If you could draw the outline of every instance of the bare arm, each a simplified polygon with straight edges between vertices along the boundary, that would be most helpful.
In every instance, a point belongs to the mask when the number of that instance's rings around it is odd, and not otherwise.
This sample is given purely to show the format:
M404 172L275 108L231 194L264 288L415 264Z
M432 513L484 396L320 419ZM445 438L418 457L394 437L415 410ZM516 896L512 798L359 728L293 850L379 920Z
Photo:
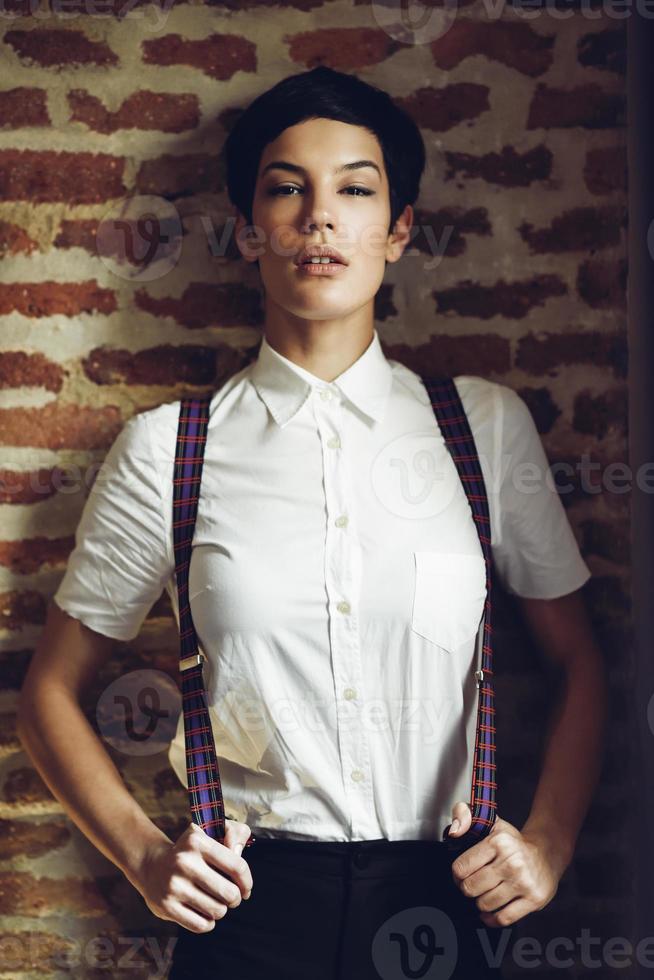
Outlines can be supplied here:
M475 899L483 924L493 926L506 926L547 905L556 893L560 878L573 857L576 840L598 779L603 755L607 692L603 659L594 639L581 594L577 591L552 600L520 598L522 609L535 639L547 657L561 669L562 683L549 725L541 772L529 815L521 830L498 815L490 831L482 840L466 850L452 863L452 872L457 885L466 896ZM471 824L471 809L465 801L458 801L451 811L461 824L453 836L464 834Z
M195 825L178 840L182 850L190 848L195 855L183 858L188 879L177 897L169 894L168 872L181 871L174 865L179 854L174 844L150 819L129 792L115 764L85 716L79 701L90 681L113 652L115 641L94 631L50 602L46 623L34 653L20 695L17 724L18 735L46 784L84 835L119 868L143 896L151 909L162 918L175 919L194 931L205 931L202 918L188 908L181 910L180 895L195 908L216 919L224 914L215 898L221 893L231 906L238 903L233 884L199 860L200 855L219 863L246 894L253 884L247 863L230 849L231 837L222 844L209 838ZM248 826L230 822L229 832L244 843L249 835ZM155 880L158 890L167 894L154 897L148 891ZM201 895L199 885L215 896Z
M607 706L607 688L603 658L594 638L581 590L552 600L521 599L520 604L529 627L544 653L562 672L560 692L551 717L541 773L528 818L521 831L539 835L547 841L564 869L572 859L575 843L599 777L602 762Z
M20 696L17 724L19 737L45 782L75 823L100 851L130 878L150 843L170 840L147 816L128 791L116 766L86 718L80 705L80 699L90 680L112 654L116 641L93 631L50 602L45 628L34 652Z

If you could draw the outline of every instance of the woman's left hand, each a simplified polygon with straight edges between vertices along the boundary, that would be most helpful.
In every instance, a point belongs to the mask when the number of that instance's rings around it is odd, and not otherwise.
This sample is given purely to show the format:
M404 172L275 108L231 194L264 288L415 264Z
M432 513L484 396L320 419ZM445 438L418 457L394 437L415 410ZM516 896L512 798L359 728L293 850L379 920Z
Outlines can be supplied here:
M566 856L558 851L551 837L526 829L522 831L498 816L489 834L456 858L452 864L452 874L457 885L465 896L475 899L482 920L486 926L506 926L547 905L556 893L560 879L568 863ZM458 818L460 826L450 836L459 837L469 829L473 817L468 804L460 801L453 806L453 821Z

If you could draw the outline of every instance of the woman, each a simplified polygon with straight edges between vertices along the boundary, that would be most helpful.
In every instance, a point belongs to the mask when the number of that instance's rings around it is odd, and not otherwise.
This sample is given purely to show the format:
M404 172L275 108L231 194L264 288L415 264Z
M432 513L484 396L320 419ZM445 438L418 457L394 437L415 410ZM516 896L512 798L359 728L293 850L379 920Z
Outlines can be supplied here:
M571 749L570 704L559 722L529 820L520 831L499 817L490 837L454 864L440 835L453 816L453 835L466 832L476 702L467 683L485 599L484 562L470 509L418 374L384 356L374 324L374 302L388 263L398 262L408 244L425 156L419 129L383 92L352 76L320 68L285 79L253 102L231 131L226 147L229 196L236 209L237 244L246 261L258 264L265 300L264 336L256 359L213 395L189 583L193 619L206 657L205 678L227 812L227 837L219 844L193 825L173 844L140 810L79 713L78 695L115 640L131 640L164 587L178 615L171 533L172 468L180 401L132 417L106 456L100 488L88 499L73 551L21 698L21 735L49 784L81 829L130 879L155 915L178 923L171 977L291 980L412 976L490 977L499 975L492 928L548 903L567 864L593 785L602 683L592 678L574 686L575 746ZM556 492L546 484L547 460L526 404L509 388L471 375L455 379L488 479L494 565L507 588L524 598L535 624L539 599L568 605L548 605L550 653L564 660L555 638L575 628L577 655L593 665L597 655L574 593L590 578ZM540 465L541 482L523 493L511 478L513 463ZM186 782L182 718L169 757L182 783ZM317 263L327 245L338 264ZM240 854L251 832L256 843Z

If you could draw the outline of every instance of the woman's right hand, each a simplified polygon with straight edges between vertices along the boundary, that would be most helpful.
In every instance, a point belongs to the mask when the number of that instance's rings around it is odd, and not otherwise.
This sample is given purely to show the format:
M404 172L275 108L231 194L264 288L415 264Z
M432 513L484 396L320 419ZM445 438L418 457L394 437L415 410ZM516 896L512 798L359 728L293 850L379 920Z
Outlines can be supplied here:
M251 833L247 824L226 819L224 843L217 841L207 835L199 826L192 822L175 843L160 840L146 852L134 884L143 897L149 909L159 918L173 921L195 933L203 933L213 930L216 920L224 917L229 909L237 908L243 899L249 899L253 884L251 870L240 852Z

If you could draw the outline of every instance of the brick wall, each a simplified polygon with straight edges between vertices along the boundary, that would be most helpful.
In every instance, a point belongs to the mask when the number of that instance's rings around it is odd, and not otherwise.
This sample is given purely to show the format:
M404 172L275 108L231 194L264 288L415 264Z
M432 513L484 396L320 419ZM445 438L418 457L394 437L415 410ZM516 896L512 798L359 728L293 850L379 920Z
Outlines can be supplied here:
M354 73L389 90L421 126L429 156L416 213L416 255L433 256L425 227L447 248L430 271L409 258L390 268L376 300L376 322L386 354L418 370L479 374L516 388L532 410L551 462L578 464L583 452L596 467L592 493L575 474L562 498L593 576L586 591L611 682L611 735L600 787L584 827L575 859L550 907L514 926L513 936L578 938L584 928L603 940L629 935L633 875L623 819L636 784L629 767L631 650L629 539L630 494L606 488L603 478L610 461L627 460L625 21L607 16L596 3L565 18L506 7L498 19L486 17L482 3L463 3L449 30L417 41L379 21L381 5L250 0L159 7L122 1L5 0L0 26L0 218L2 346L0 353L0 520L1 703L0 712L0 968L16 979L57 974L57 955L79 956L74 976L97 976L92 955L110 957L112 977L151 976L154 944L172 933L148 913L138 895L70 822L22 752L13 727L17 692L74 539L85 492L67 492L66 473L93 471L130 415L193 391L210 391L250 361L259 342L262 311L256 271L241 261L233 242L216 250L229 213L219 148L239 108L282 76L322 63ZM494 603L496 626L500 810L517 823L526 817L542 740L549 679L511 598L498 590ZM148 194L176 234L160 274L149 279L138 261L120 267L106 218L129 212L125 198ZM186 824L186 798L162 755L130 759L114 754L131 791L159 824L174 835ZM162 597L135 642L121 645L88 700L90 720L96 695L119 673L146 665L176 676L177 640L170 607ZM586 976L577 945L576 965L531 969L537 978ZM522 973L513 960L504 967L507 978Z

